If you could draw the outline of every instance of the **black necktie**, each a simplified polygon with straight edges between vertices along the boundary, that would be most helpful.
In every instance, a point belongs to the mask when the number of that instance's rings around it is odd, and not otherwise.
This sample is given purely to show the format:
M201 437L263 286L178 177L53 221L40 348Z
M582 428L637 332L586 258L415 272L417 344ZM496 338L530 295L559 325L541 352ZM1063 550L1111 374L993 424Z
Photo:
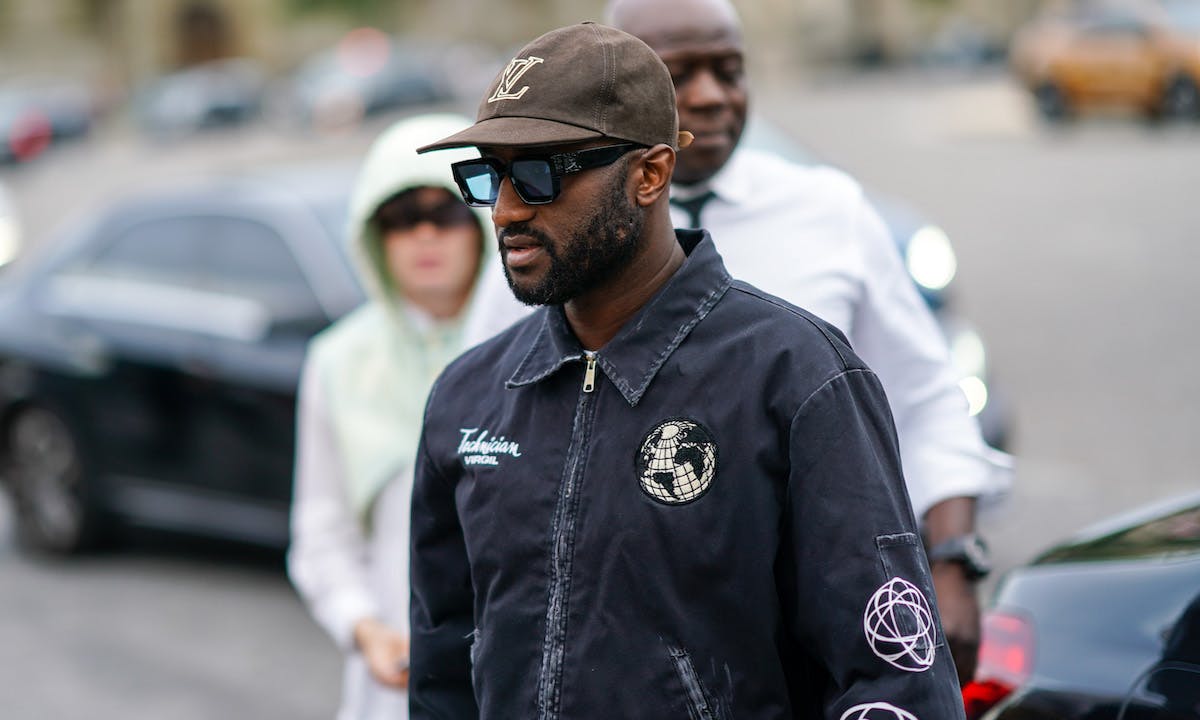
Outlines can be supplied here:
M682 209L688 214L690 223L688 227L693 228L697 228L701 227L700 220L700 214L705 204L715 197L715 193L710 190L689 199L684 199L670 198L670 203Z

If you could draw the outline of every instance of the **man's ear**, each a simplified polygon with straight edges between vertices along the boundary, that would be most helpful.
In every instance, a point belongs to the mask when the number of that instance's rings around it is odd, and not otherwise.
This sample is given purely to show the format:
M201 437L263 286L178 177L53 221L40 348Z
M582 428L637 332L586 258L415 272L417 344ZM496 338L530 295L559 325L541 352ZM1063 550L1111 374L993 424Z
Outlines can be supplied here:
M668 191L676 159L675 151L667 144L658 144L644 151L633 165L635 171L630 175L634 185L635 200L640 207L648 207L654 204L661 196Z

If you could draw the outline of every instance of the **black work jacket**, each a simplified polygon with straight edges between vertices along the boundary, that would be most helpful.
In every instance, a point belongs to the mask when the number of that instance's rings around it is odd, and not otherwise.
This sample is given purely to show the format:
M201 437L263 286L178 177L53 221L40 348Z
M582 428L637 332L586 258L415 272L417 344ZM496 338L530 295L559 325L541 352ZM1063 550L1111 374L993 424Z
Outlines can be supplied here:
M892 420L881 385L836 329L797 308L730 277L706 232L677 231L689 258L669 281L598 353L584 353L559 306L541 310L453 362L434 386L426 411L413 493L410 705L413 719L733 719L933 720L963 716L955 673L937 618L930 577L904 486Z

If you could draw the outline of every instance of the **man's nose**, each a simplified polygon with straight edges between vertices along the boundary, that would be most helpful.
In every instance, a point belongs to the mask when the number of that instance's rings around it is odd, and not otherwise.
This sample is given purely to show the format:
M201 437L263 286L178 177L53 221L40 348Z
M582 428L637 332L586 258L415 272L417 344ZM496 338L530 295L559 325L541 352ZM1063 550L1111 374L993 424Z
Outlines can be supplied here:
M728 95L725 87L710 68L701 68L694 71L687 81L677 88L678 99L680 107L695 110L699 109L719 107L728 103Z
M503 228L517 222L529 221L536 212L534 207L523 202L515 191L510 180L505 176L501 180L498 190L497 199L492 211L493 222L497 228Z

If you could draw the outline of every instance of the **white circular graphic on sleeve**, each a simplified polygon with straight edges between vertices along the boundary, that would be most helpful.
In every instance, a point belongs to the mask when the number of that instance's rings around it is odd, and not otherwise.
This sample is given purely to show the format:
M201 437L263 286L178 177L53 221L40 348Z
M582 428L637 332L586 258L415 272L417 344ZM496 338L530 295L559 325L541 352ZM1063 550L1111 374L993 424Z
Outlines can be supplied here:
M876 655L897 668L912 672L921 672L931 667L934 661L936 638L934 618L927 600L916 586L896 576L875 592L868 603L864 616L863 625L867 640Z
M876 702L857 705L844 712L840 720L918 720L912 713L885 702Z
M717 453L716 445L708 431L698 423L687 419L677 418L661 422L645 436L638 453L636 465L641 489L653 499L666 505L679 505L696 500L708 490L714 477Z

